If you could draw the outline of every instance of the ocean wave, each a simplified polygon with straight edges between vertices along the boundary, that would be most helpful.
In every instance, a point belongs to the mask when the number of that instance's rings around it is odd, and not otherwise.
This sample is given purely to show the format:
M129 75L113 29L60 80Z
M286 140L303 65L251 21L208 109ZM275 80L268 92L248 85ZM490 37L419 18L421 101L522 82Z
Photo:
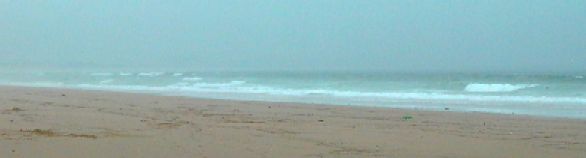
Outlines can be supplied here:
M240 84L244 84L247 82L245 81L233 80L235 81L231 81L230 84L238 85Z
M165 74L165 72L142 72L137 74L139 75L137 76L142 76L151 77L160 76Z
M472 92L511 92L527 88L531 88L539 86L538 84L486 84L474 83L470 83L472 84L469 84L465 87L465 91Z
M112 73L92 73L89 75L94 76L111 76L114 74Z
M199 81L203 79L199 77L187 77L182 79L184 81Z
M184 74L182 73L173 73L173 76L182 76Z
M37 82L16 82L4 83L7 85L21 86L30 87L42 87L53 88L62 87L66 85L62 82L44 81L39 81Z
M86 84L76 84L78 85L71 86L69 87L74 88L90 89L95 90L103 90L122 91L165 91L170 90L166 87L144 86L142 85L106 85Z
M243 81L230 81L232 82L222 83L209 83L203 82L184 85L182 83L170 85L170 86L167 87L186 88L188 91L189 89L196 90L214 89L219 90L240 90L241 88L248 87L246 86L238 86L247 82ZM175 87L179 85L180 87Z
M130 76L134 74L131 73L119 73L120 76Z
M103 80L98 83L102 84L108 84L114 82L114 79L106 79L108 80Z
M586 98L564 97L518 96L490 95L492 96L465 94L426 93L424 92L370 92L348 91L321 89L294 89L280 88L265 86L245 85L244 82L233 81L225 83L194 83L182 82L166 86L152 86L130 85L96 85L86 84L76 85L80 88L84 88L108 90L131 91L151 91L165 93L174 93L189 94L190 92L199 93L209 93L207 92L219 93L261 94L283 96L293 96L297 97L312 96L322 96L348 99L353 100L385 100L390 101L399 99L412 100L433 100L456 101L480 101L503 102L549 103L578 103L582 104L586 103Z

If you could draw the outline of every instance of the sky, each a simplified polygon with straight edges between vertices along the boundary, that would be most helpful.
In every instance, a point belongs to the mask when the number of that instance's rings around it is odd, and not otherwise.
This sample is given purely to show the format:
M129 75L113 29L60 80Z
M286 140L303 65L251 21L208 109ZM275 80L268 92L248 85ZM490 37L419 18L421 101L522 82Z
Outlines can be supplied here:
M99 1L59 0L50 1L36 0L0 0L0 70L21 71L93 70L212 71L297 71L323 71L327 70L352 71L439 72L538 72L549 73L586 72L586 1L580 0L419 0L415 1L395 0L214 0L207 1L189 0L158 1L150 0L103 0Z

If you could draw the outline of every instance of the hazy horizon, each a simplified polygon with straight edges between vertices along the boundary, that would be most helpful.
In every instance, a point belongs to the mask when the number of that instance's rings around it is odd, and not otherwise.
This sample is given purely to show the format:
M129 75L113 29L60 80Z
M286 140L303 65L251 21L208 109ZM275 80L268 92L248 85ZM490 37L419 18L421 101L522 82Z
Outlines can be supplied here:
M440 73L446 72L479 73L551 73L555 74L586 73L586 1L421 1L349 1L344 0L270 1L87 1L22 1L0 0L0 71L232 71L370 71Z

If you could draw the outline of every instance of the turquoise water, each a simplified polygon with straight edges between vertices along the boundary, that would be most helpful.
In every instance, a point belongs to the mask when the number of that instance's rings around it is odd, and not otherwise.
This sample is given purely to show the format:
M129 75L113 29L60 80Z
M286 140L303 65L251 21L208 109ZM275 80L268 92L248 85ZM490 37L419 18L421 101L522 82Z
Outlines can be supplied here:
M443 110L447 108L456 111L470 111L558 117L581 118L586 118L586 78L581 75L513 75L451 74L406 74L373 72L353 73L331 72L226 72L219 73L200 72L86 72L82 73L0 73L0 83L7 85L14 85L40 87L53 87L121 91L155 93L165 95L176 95L208 98L315 103L362 106L376 106L400 108L412 108L430 110Z

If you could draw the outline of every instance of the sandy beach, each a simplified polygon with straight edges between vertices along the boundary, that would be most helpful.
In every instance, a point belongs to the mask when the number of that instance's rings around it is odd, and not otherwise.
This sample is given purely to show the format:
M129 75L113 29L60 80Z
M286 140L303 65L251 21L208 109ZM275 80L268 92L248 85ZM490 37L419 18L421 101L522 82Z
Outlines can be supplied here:
M231 157L245 158L350 157L389 157L510 158L524 157L539 158L573 158L586 157L586 120L544 118L514 115L504 115L442 111L435 112L397 109L262 102L217 100L126 93L39 88L0 87L0 158L35 158L40 157L53 158L72 157L119 158L140 157L144 158Z

